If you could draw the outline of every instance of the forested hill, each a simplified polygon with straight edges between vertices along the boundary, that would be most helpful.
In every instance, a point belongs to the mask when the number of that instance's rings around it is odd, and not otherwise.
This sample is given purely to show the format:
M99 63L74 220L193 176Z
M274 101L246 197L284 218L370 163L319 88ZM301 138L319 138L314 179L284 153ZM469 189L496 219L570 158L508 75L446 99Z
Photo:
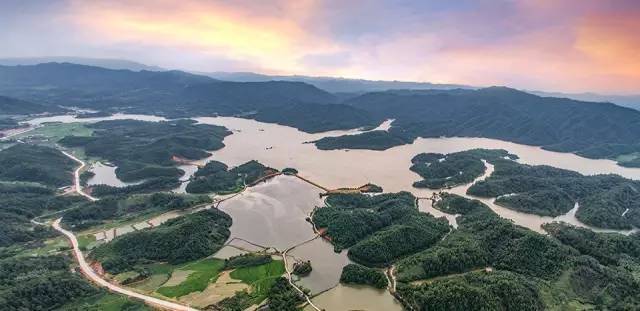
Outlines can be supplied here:
M251 82L233 82L216 80L209 77L177 71L144 71L116 70L66 63L47 63L38 65L18 66L0 66L0 94L38 103L48 107L71 106L113 112L123 112L161 115L171 117L185 117L219 115L239 115L250 118L256 118L291 126L310 132L373 126L380 122L359 109L338 103L336 96L309 84L301 82L281 81Z
M481 137L500 139L524 144L542 146L546 149L564 152L573 152L587 157L600 158L613 158L619 155L640 151L640 111L605 103L582 102L563 98L541 97L505 87L491 87L477 90L427 91L396 91L371 93L350 99L346 103L371 113L376 118L395 118L391 132L396 135L411 140L416 137L438 137L442 136Z
M116 70L66 63L46 63L27 66L0 66L0 94L11 96L45 104L55 104L63 102L68 105L90 108L130 107L135 110L143 111L147 109L158 113L183 112L191 115L216 113L226 114L253 111L266 107L296 103L314 103L329 104L335 102L334 95L304 83L280 81L248 83L219 81L205 76L191 74L179 71L144 71Z
M605 103L584 102L561 98L542 97L504 87L493 87L476 90L464 89L442 90L401 90L369 93L341 101L334 95L309 84L289 81L243 82L230 82L178 71L140 71L116 70L65 63L47 63L27 66L0 66L0 95L57 108L60 104L103 110L162 115L170 117L183 117L221 115L236 115L291 126L310 132L371 126L385 119L395 119L389 134L378 135L374 149L386 148L421 137L457 136L470 137L487 137L543 147L550 150L576 153L586 157L615 159L621 155L635 155L624 157L623 165L640 167L640 138L640 111ZM356 143L358 148L367 148L368 137L337 138L326 145L324 149L347 148Z
M26 101L0 95L0 114L5 115L21 115L38 114L47 112L56 113L62 113L66 111L65 109L55 106L47 106L34 103Z

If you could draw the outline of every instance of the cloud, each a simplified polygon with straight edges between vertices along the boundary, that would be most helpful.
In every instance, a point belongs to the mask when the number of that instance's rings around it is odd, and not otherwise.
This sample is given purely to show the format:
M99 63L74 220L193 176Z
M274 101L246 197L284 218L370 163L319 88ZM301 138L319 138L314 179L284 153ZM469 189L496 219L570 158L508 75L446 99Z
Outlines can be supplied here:
M5 43L0 54L7 56L74 55L89 57L121 57L170 68L181 68L198 71L254 71L283 74L335 75L358 78L426 81L483 85L508 85L520 88L569 91L640 92L640 41L640 3L632 0L605 1L591 0L552 1L548 0L378 1L292 0L254 1L247 0L225 1L188 0L179 2L166 0L103 1L60 0L53 2L22 2L10 0L0 3L0 40Z

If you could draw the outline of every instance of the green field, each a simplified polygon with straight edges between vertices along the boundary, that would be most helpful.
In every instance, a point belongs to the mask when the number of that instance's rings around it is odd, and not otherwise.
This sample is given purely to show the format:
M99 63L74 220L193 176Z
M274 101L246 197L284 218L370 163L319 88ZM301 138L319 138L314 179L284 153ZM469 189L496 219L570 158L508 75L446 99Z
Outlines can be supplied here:
M86 127L84 123L49 123L28 132L16 136L13 138L21 139L29 137L38 137L45 138L54 143L66 136L91 136L93 131Z
M251 294L254 298L254 302L258 303L266 298L269 291L276 279L285 273L284 262L279 260L274 260L269 263L258 266L240 268L235 270L230 273L231 278L239 280L251 286L252 289Z
M86 298L66 305L59 309L61 311L81 310L100 311L119 311L123 310L132 311L149 311L153 310L140 301L135 301L126 297L114 294L99 294L99 295Z
M95 236L92 234L88 234L90 235L82 235L78 236L78 240L79 248L83 250L89 250L93 248L97 243Z
M56 238L45 240L42 246L35 248L30 248L26 249L18 254L18 256L43 256L55 254L59 253L62 250L66 250L70 248L70 245L67 239L63 237L56 237Z
M224 266L224 261L219 259L209 258L205 258L180 267L179 270L186 270L193 271L184 282L176 286L162 287L157 290L157 292L167 297L180 297L196 291L203 291L211 282L215 282L220 272Z

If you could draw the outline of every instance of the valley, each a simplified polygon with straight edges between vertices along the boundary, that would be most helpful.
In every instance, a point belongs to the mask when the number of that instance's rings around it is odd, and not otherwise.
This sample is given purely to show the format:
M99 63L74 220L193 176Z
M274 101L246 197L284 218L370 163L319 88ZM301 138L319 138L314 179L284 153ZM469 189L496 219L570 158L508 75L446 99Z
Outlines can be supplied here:
M192 213L205 210L212 206L229 215L233 221L227 241L213 257L222 260L238 254L266 252L283 260L288 272L292 270L294 262L310 260L313 269L310 275L302 277L289 276L293 283L309 291L313 305L309 304L306 309L368 308L372 310L402 309L401 304L387 291L366 286L340 283L342 268L354 262L346 249L336 254L330 242L318 237L308 219L315 219L314 209L326 210L323 206L336 206L332 201L341 196L352 196L358 194L335 194L322 198L318 195L326 190L370 183L380 184L385 193L410 190L412 198L408 202L418 210L442 219L455 232L458 228L462 212L445 210L436 205L442 195L438 189L416 188L412 185L421 178L409 169L412 157L421 152L438 152L442 158L448 153L460 152L478 147L502 147L509 152L518 156L517 163L559 166L565 163L582 174L611 173L616 170L633 179L640 176L638 169L622 168L607 160L592 160L569 154L552 152L537 148L493 140L461 138L419 139L410 145L400 146L383 151L353 150L323 151L308 143L319 137L366 133L366 130L325 132L316 134L308 134L289 127L239 118L196 118L197 124L209 124L226 128L232 133L223 138L224 148L209 151L211 155L190 164L182 164L177 167L186 167L182 185L172 191L181 195L198 174L198 167L215 160L233 167L255 160L272 167L295 167L301 177L280 175L254 185L227 193L214 194L210 203L203 201L183 210L138 212L125 218L130 220L123 222L116 217L99 226L92 225L78 233L75 249L80 252L81 245L90 251L100 244L110 245L113 238L118 240L158 227L168 221L186 217ZM615 230L590 227L575 218L577 207L555 217L539 216L508 208L488 198L478 198L500 216L535 232L543 232L543 224L560 221L602 232L610 232ZM493 177L495 161L502 160L503 154L493 158L489 154L479 153L475 161L480 161L482 172L444 189L447 192L475 199L467 193L469 189ZM214 279L208 285L184 292L176 302L183 303L218 303L235 295ZM145 288L144 293L163 292L164 283L180 285L183 281L171 281L181 268L174 266L150 276L139 285L125 285L122 290L140 292L136 288ZM94 176L88 179L114 181L111 186L117 188L131 186L119 180L113 169L93 169ZM80 119L59 116L58 121L73 122L65 124L84 124L114 118ZM198 292L214 294L228 293L213 300L198 296ZM401 279L399 297L408 295L405 288L406 279ZM432 247L425 245L413 250L405 249L400 252L414 253ZM82 161L68 154L85 172L88 168ZM40 124L45 130L50 125L34 118L32 124ZM255 294L255 286L251 284L243 289ZM344 244L350 251L365 247L366 243L354 248ZM323 235L332 236L332 231L321 231ZM451 240L447 233L438 239ZM74 149L86 158L83 149ZM29 139L29 133L24 133L21 139ZM390 264L389 259L384 259L382 266ZM634 231L622 230L617 232L628 234ZM126 119L128 115L118 115L118 119ZM125 194L125 196L139 196L144 194ZM119 273L109 277L120 279ZM78 190L83 188L77 178ZM95 161L102 157L87 157ZM88 242L78 242L91 236ZM376 268L380 264L366 263ZM103 165L97 162L91 168ZM219 278L228 278L223 272ZM162 275L171 275L163 281ZM90 190L95 183L87 184ZM336 304L338 298L345 302ZM388 233L380 233L380 238Z

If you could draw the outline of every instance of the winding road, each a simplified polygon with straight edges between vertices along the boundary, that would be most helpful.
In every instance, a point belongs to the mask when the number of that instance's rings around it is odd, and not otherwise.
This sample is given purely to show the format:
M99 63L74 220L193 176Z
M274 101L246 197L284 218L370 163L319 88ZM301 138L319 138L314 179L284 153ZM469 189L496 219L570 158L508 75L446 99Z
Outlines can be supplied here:
M142 300L147 304L165 309L180 311L199 311L197 309L177 303L160 299L135 292L111 283L104 279L96 273L86 260L79 246L77 238L72 232L65 229L60 226L62 218L58 218L52 224L53 228L67 237L72 246L73 252L82 273L86 278L98 285L106 288L113 292ZM74 191L92 201L97 201L98 199L83 191L80 181L80 172L87 164L68 152L60 150L63 154L80 164L74 172ZM287 252L302 244L304 244L319 237L319 235L315 235L312 239L293 246L285 250L282 255L288 280L291 286L303 296L308 304L317 311L321 311L321 309L314 305L309 296L294 283L290 272L287 266ZM320 186L301 177L301 179L321 188ZM39 222L34 219L33 223L44 225L44 223Z
M67 237L71 243L75 257L84 276L96 284L117 293L142 300L148 304L155 306L172 310L187 311L198 311L196 309L176 303L144 295L118 286L107 281L99 276L86 261L82 252L79 248L78 240L75 235L71 232L62 228L60 225L61 218L57 218L52 224L53 228Z
M80 250L78 241L76 237L72 232L65 229L60 226L61 218L57 218L52 224L53 228L68 238L72 246L74 255L79 265L82 274L88 279L98 285L106 288L113 292L141 300L150 305L165 309L179 311L199 311L197 309L177 303L168 301L145 295L123 288L104 279L95 272L87 262L81 250ZM80 184L80 171L87 165L81 160L69 153L62 151L63 154L81 164L74 172L74 187L76 192L81 195L92 201L97 201L98 199L84 192ZM43 224L43 223L34 220L34 223Z
M98 199L84 192L81 185L80 180L80 172L86 165L86 163L74 156L70 153L61 150L62 153L66 156L79 163L80 163L80 165L74 172L74 187L76 192L81 195L92 201L97 201Z

